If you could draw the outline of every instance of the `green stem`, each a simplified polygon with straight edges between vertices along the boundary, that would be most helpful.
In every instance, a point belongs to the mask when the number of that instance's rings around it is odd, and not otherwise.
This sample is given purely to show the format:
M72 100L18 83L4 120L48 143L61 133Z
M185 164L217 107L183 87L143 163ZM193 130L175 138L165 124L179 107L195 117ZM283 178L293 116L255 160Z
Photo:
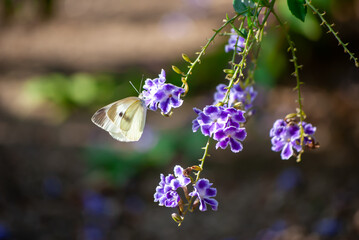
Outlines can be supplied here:
M208 41L204 47L203 46L200 52L199 52L197 57L194 62L191 63L187 72L182 79L183 85L182 83L182 88L185 87L186 84L189 76L192 72L193 68L199 63L201 58L205 53L205 52L210 44L221 31L229 24L236 20L242 13L236 15L230 19L227 18L225 22L221 27L216 30L213 31L215 32L213 35Z
M245 66L246 62L246 58L249 52L253 45L253 42L250 43L252 44L249 44L251 36L254 30L250 29L249 30L245 44L242 54L242 58L239 64L235 64L233 76L231 77L230 82L227 88L227 90L224 97L222 101L222 104L224 104L228 103L229 99L230 89L231 91L238 74L238 78L240 78L242 75L243 77L243 69Z
M296 161L299 162L301 161L301 156L304 151L304 131L302 123L303 123L305 116L303 109L301 91L300 86L304 83L300 82L299 73L299 68L301 68L302 67L297 64L296 49L294 43L291 39L289 34L287 32L286 37L287 41L289 45L289 50L291 51L292 59L289 61L293 62L294 67L294 71L293 74L296 78L296 86L295 90L297 90L298 95L298 99L299 113L298 113L300 121L299 128L300 126L300 140L301 150L298 155ZM282 22L276 13L272 10L273 15L274 15L281 26L281 27L285 28L284 24Z
M200 168L200 169L196 174L196 178L193 184L196 184L199 179L200 174L203 170L203 166L206 158L207 157L209 156L208 151L210 143L210 138L209 137L205 146L204 148L203 146L204 152L202 158L198 160L201 162L199 166ZM186 210L182 213L182 221L177 225L180 226L182 222L183 221L186 214L193 206L192 205L195 198L196 197L191 197L191 198L188 203Z
M318 15L322 22L321 25L323 25L323 24L328 28L329 32L331 32L337 40L340 46L341 45L343 48L345 53L348 53L350 57L350 60L353 60L355 64L356 67L359 67L358 59L355 57L353 53L349 51L347 47L348 43L345 44L339 37L338 34L338 32L335 32L332 27L333 25L332 23L332 25L327 22L323 16L325 15L325 11L324 13L321 13L312 5L310 0L306 0L306 4L311 8L314 13Z

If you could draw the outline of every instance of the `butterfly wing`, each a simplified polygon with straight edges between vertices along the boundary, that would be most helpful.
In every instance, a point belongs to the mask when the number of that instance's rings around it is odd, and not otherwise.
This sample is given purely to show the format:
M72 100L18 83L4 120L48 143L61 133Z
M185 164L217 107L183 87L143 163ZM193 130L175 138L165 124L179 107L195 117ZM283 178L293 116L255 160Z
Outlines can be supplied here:
M99 110L93 115L92 120L96 125L109 132L110 135L117 140L126 142L135 141L139 140L143 132L145 121L147 109L144 104L143 100L137 97L129 97L108 105L104 107Z
M120 101L112 103L100 109L93 115L91 119L94 124L103 129L107 131L116 133L120 132L120 128L114 124L114 122L108 117L107 113L111 106L115 104Z
M109 109L108 114L109 118L113 121L116 126L118 126L122 130L118 133L110 132L110 135L116 139L116 140L129 142L132 141L138 141L140 138L143 132L146 116L147 109L145 106L143 101L139 98L134 98L135 101L122 112L122 106L115 104ZM116 116L122 116L119 118Z

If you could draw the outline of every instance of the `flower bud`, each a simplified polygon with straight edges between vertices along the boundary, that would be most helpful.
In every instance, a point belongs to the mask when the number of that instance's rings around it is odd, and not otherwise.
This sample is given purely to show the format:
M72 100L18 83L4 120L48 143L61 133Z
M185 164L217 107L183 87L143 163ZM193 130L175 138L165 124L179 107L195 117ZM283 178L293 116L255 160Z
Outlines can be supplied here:
M172 218L176 223L181 224L182 220L183 222L183 217L175 213L172 213Z
M291 119L295 119L297 117L297 113L289 113L291 114L287 114L284 119L286 120Z
M177 67L173 65L172 66L172 70L177 73L181 75L184 75L184 73Z
M227 74L233 74L234 72L234 70L232 69L223 69L223 72Z
M187 55L183 53L182 56L183 59L187 62L191 64L192 64L192 62Z
M195 165L191 167L191 169L197 171L201 171L202 169L200 166L196 165Z

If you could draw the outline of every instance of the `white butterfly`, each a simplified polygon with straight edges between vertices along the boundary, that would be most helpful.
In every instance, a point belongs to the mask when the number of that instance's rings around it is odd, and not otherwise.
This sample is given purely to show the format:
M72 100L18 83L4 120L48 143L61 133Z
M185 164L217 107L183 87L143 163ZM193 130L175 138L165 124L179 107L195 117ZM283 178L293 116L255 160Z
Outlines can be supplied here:
M101 128L109 132L112 137L119 141L127 142L138 141L142 135L145 123L147 109L143 100L141 97L128 97L110 104L98 110L91 118L92 122Z

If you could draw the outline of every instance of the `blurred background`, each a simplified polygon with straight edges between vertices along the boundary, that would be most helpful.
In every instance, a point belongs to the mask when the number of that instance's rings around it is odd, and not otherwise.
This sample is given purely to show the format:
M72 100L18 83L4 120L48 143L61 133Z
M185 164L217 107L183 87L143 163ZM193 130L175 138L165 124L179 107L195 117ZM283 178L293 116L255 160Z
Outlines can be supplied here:
M191 133L191 122L195 117L192 107L201 108L211 103L216 84L225 82L223 70L232 56L223 52L228 37L219 37L209 49L189 80L190 91L182 107L176 110L170 120L157 112L148 111L145 132L138 143L121 143L114 140L104 131L94 125L90 119L93 113L102 106L124 97L138 95L128 82L140 87L141 79L156 78L162 68L167 72L167 81L180 86L180 78L170 70L172 64L185 69L180 53L187 53L192 59L212 34L212 29L219 28L226 13L233 15L231 0L182 0L178 1L146 0L133 1L127 0L0 0L0 239L77 239L90 240L113 239L229 239L281 240L359 239L359 73L332 35L325 34L326 30L320 27L317 18L309 12L305 24L291 17L284 0L278 0L276 10L291 27L291 33L298 50L299 63L305 65L300 73L303 84L304 109L310 122L317 127L316 137L321 146L319 150L304 153L300 165L293 160L282 161L279 154L271 151L269 131L274 121L296 110L295 80L290 74L293 70L286 51L287 45L284 34L272 18L264 39L256 77L259 94L255 102L256 113L247 124L248 137L244 143L244 150L238 154L212 148L202 176L211 180L218 191L219 208L217 212L198 212L188 215L179 229L171 218L172 209L157 206L152 200L161 173L170 174L176 164L186 167L196 164L206 140L200 133ZM359 0L312 0L317 7L327 12L326 18L335 24L344 42L350 42L349 47L359 57Z

